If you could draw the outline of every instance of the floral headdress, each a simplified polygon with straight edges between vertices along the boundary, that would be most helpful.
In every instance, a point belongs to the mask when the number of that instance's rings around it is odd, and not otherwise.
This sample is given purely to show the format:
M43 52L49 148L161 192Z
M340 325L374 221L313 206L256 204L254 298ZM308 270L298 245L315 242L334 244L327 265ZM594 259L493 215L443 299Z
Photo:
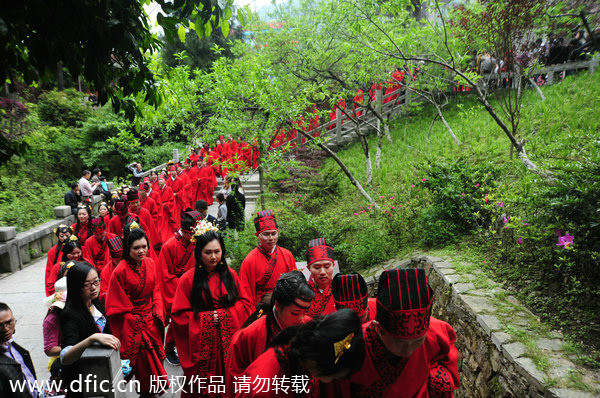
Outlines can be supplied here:
M213 231L218 232L219 230L213 223L209 222L206 220L200 220L193 229L194 232L190 240L191 242L195 243L198 237L210 231Z

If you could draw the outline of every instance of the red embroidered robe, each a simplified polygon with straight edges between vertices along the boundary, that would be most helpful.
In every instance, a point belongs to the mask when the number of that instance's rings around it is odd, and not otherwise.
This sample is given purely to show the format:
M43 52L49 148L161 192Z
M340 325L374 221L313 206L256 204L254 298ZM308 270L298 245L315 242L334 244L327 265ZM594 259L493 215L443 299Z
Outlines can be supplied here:
M226 384L232 388L233 377L238 377L243 375L245 369L261 355L270 341L267 341L268 328L267 323L267 315L265 314L245 328L238 331L234 336L232 340L229 352L227 366L227 375L231 380ZM270 334L271 339L277 335L281 331L275 319L273 319Z
M158 226L159 224L160 211L161 209L160 207L153 198L147 195L144 199L140 198L140 202L141 206L149 212L155 225Z
M165 184L164 188L160 188L156 191L160 193L162 210L159 223L158 224L158 229L161 235L161 241L166 242L179 227L176 223L173 215L175 199L171 188Z
M116 235L107 231L105 239L99 243L95 236L89 237L86 241L82 251L82 257L86 259L89 263L97 269L99 274L100 274L105 265L109 264L111 261L110 252L108 246L108 240L116 237Z
M158 280L157 282L154 260L145 257L140 265L134 265L124 260L120 262L113 272L106 297L106 310L113 333L121 342L121 358L130 360L136 378L140 383L140 393L149 393L152 387L151 378L163 377L167 376L163 363L165 356L163 345L164 325L163 327L164 311Z
M187 194L185 189L185 185L186 181L178 175L174 180L170 176L167 180L167 184L172 190L174 198L175 198L172 211L172 216L176 225L179 225L180 221L180 211L187 208Z
M110 262L104 266L101 272L100 276L101 280L100 289L99 299L105 304L106 296L113 271L121 260L116 260L116 265L113 260L111 256Z
M183 238L178 231L163 245L158 257L157 264L158 279L161 284L161 290L165 312L165 324L168 324L174 297L180 277L187 271L193 268L195 264L194 249L195 245ZM171 326L167 329L166 341L167 345L174 344L174 339Z
M194 316L190 301L194 275L197 268L193 268L184 273L179 282L175 295L171 312L172 324L177 349L186 380L193 380L194 376L209 378L213 376L225 376L225 365L232 336L246 319L250 310L250 304L248 299L240 288L238 276L233 269L229 269L239 293L238 301L231 307L223 309L220 305L221 298L227 294L218 273L211 273L208 282L219 323L214 322L214 310L203 311ZM189 388L182 397L200 396L197 387L193 386L196 393L191 395ZM207 390L203 389L201 393L206 394Z
M254 306L258 303L264 294L273 290L280 275L289 271L296 270L296 265L294 257L291 252L284 248L277 246L272 254L266 252L260 245L251 251L243 261L240 267L240 281L241 287L249 298Z
M137 213L133 213L130 209L130 214L134 216L138 216L140 219L142 228L145 232L149 240L150 245L156 250L160 250L160 246L162 242L161 236L159 234L156 226L149 211L143 207L139 207Z
M46 297L54 293L53 284L56 282L54 281L50 290L49 286L49 282L54 264L57 262L59 262L62 257L62 249L63 245L60 243L50 249L47 254L47 259L45 273L45 285ZM52 290L52 292L49 291Z
M317 286L314 280L311 276L308 283L309 287L315 292L315 296L306 315L312 318L318 315L324 315L332 313L336 311L334 300L331 291L331 283L321 292Z
M89 236L88 235L88 226L87 224L85 225L81 225L79 231L76 235L81 244L83 249L83 247L85 242ZM76 229L77 223L73 223L71 227L74 232Z
M423 345L413 352L410 357L402 359L394 365L389 362L386 350L372 322L363 325L363 336L366 347L366 354L362 369L351 377L351 381L354 385L353 394L357 397L395 398L410 397L453 397L453 391L459 387L458 358L458 352L454 344L456 337L455 333L451 326L445 322L431 317L429 329Z

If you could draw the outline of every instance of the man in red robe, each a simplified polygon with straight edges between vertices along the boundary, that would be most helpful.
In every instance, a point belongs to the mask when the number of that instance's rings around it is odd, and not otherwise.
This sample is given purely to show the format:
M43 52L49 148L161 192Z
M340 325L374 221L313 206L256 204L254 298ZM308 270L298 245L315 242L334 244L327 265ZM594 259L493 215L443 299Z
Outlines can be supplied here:
M294 257L290 251L281 247L277 246L278 235L279 231L274 214L270 209L264 211L259 211L257 216L254 220L256 231L255 235L259 238L259 245L249 253L243 261L240 267L240 281L241 287L254 306L260 301L263 295L272 291L281 274L297 269Z
M173 212L172 216L174 220L176 225L178 225L180 220L179 219L181 211L188 207L187 204L187 192L185 188L186 182L184 179L179 177L176 165L169 168L169 177L167 180L167 184L171 189L175 200L173 208Z
M374 319L376 315L376 298L368 298L368 288L364 279L360 274L356 273L351 274L338 274L334 276L331 287L331 290L335 305L336 310L347 308L353 309L359 316L362 322L366 323Z
M149 212L156 226L158 226L161 211L161 207L156 202L153 197L149 196L149 192L153 190L147 182L144 182L139 185L138 192L139 197L141 206Z
M195 245L190 241L194 232L193 229L202 218L201 213L189 209L181 215L181 228L169 239L164 244L158 257L157 263L158 279L161 284L161 291L166 315L164 323L168 325L174 296L180 277L188 270L194 267L195 263L194 250ZM175 348L175 342L171 327L169 327L166 334L165 349L167 360L172 364L179 364L179 360Z
M396 398L401 397L453 397L453 391L459 387L458 352L454 344L456 337L451 325L430 316L433 299L433 292L427 281L425 270L421 268L385 270L379 277L376 319L362 326L366 349L366 356L361 370L351 377L351 382L357 385L355 391L358 397Z
M134 216L138 216L141 222L142 228L148 237L151 248L157 253L160 251L162 244L162 240L159 234L156 226L149 211L141 206L139 195L135 189L131 189L127 194L128 207L129 213Z
M177 224L175 221L174 213L175 209L175 200L172 189L166 184L167 178L164 174L160 174L158 181L158 187L157 192L160 196L161 206L162 207L161 212L160 220L158 224L161 235L161 241L166 242L177 229Z
M110 262L104 266L100 275L101 278L100 291L99 297L104 305L106 297L111 276L114 270L122 258L123 250L122 241L120 237L116 236L108 240L108 247L110 255Z
M318 315L324 315L332 313L336 311L331 289L331 285L333 278L333 274L335 262L334 255L334 249L330 246L326 244L325 238L317 238L309 241L308 249L306 253L307 267L311 274L308 283L309 287L314 291L315 296L307 315L312 318Z
M98 270L99 276L104 267L110 263L110 255L108 247L108 239L114 238L117 235L107 232L107 226L105 225L103 217L95 217L91 220L92 226L93 236L89 237L86 241L82 251L82 257Z
M109 232L122 238L123 236L123 230L122 230L125 220L128 215L128 211L126 201L120 200L114 203L113 210L115 214L111 219L108 228Z

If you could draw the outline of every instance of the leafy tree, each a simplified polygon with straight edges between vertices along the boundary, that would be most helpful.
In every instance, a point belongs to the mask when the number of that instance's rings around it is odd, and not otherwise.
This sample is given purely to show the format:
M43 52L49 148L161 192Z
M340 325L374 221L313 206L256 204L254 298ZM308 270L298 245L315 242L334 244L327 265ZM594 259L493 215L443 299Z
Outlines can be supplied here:
M157 107L162 100L146 54L157 51L162 43L151 32L143 6L150 0L111 0L99 2L92 0L72 0L56 4L40 0L9 3L0 9L0 78L12 81L22 79L27 83L52 81L57 70L64 68L74 76L82 76L99 94L100 103L104 103L110 98L116 111L123 108L130 119L134 117L135 105L127 96L142 93L146 102ZM177 0L173 1L157 0L162 10L157 16L157 22L163 29L166 39L171 41L185 32L185 28L196 30L199 35L209 35L212 28L220 28L227 36L231 14L232 0L223 1Z

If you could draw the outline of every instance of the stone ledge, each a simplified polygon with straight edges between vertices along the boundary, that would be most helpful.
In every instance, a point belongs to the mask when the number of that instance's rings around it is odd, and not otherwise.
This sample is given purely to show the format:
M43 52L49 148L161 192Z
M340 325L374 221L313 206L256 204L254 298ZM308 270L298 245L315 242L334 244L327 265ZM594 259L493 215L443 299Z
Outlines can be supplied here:
M527 331L536 317L496 283L490 280L483 280L475 275L465 275L458 272L451 263L437 257L415 255L409 260L389 261L385 264L407 267L423 267L428 270L429 282L435 292L433 315L451 324L457 333L456 345L459 350L459 363L461 386L456 395L462 397L510 396L547 397L593 397L594 393L575 389L567 381L573 371L586 371L571 361L563 351L562 335L556 331L537 335ZM530 343L524 344L504 330L505 324L524 326L523 330L531 334L537 350L533 353L529 352ZM541 355L548 358L549 367L545 372L536 367L533 355ZM370 276L366 281L373 295L382 269L376 266L376 277ZM598 375L585 374L584 378L592 391L598 385ZM504 297L505 304L499 303L494 297ZM548 381L552 388L546 387Z

